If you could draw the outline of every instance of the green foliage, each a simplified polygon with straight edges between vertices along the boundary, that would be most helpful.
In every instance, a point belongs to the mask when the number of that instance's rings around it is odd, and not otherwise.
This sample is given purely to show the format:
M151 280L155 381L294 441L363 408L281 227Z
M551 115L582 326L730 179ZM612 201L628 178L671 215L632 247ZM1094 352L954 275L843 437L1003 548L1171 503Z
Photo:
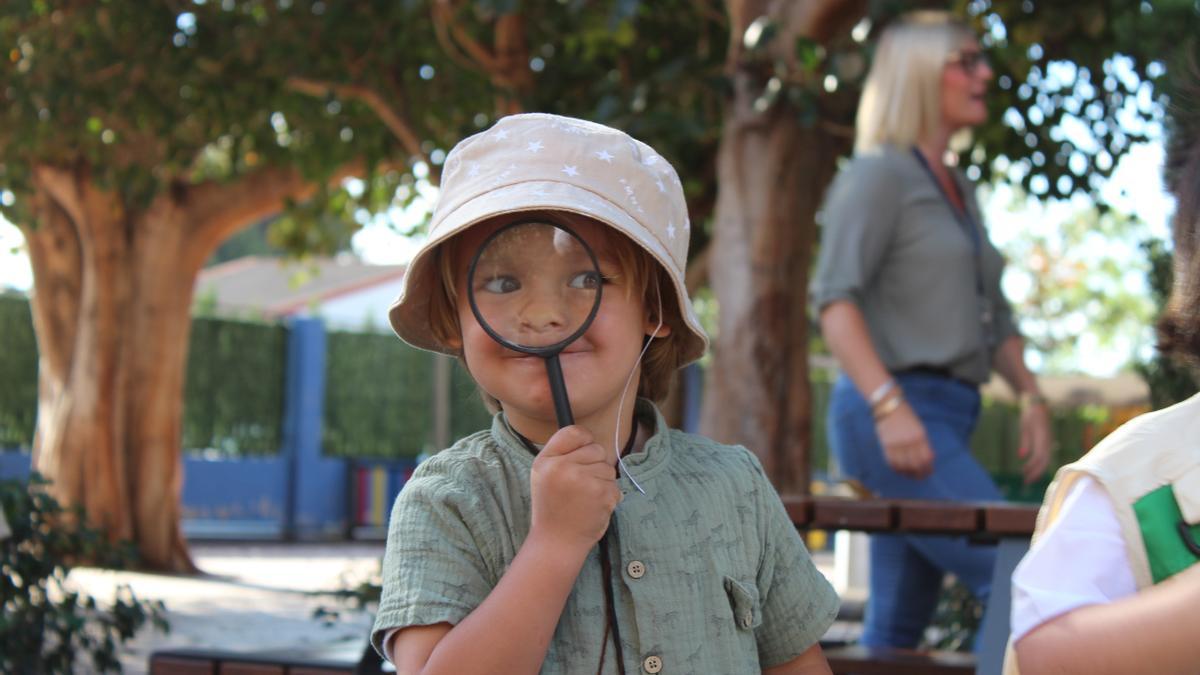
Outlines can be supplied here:
M478 431L491 428L492 415L487 409L481 398L479 389L461 362L456 361L451 374L450 422L452 441Z
M952 577L947 577L939 597L930 625L921 648L966 652L972 650L976 634L982 621L984 605L974 597L966 586Z
M433 363L431 354L408 346L390 335L330 331L327 338L325 416L323 445L326 455L342 457L413 458L423 450L432 450L432 383Z
M1123 354L1117 358L1134 359L1136 349L1148 343L1153 307L1144 279L1150 263L1136 251L1116 243L1144 237L1146 228L1143 222L1113 211L1102 212L1090 206L1063 220L1052 219L1018 189L1013 194L1010 210L1024 212L1027 222L1002 249L1009 263L1007 273L1020 289L1009 297L1028 346L1042 357L1041 372L1095 371L1099 363L1084 361L1096 358L1096 353ZM1121 361L1108 364L1114 372L1127 364Z
M35 473L28 482L0 481L0 506L12 533L0 543L0 672L26 674L87 672L120 672L115 650L148 621L161 630L169 630L162 602L139 600L128 586L119 588L111 605L104 607L88 594L75 591L66 582L71 567L83 563L121 569L135 562L133 547L129 545L112 546L101 532L76 523L84 522L81 510L66 511L43 489L47 482ZM85 654L91 663L82 662Z
M193 320L186 378L183 429L183 449L203 450L227 456L250 456L275 454L280 448L287 332L281 325L198 317Z
M37 349L28 300L18 295L0 294L0 382L4 383L0 388L0 449L23 448L28 450L32 441L36 420L37 392Z
M40 162L88 167L102 185L120 191L130 205L144 204L176 183L236 179L266 165L289 165L319 179L354 161L363 184L325 191L272 224L271 242L295 254L332 250L374 214L410 203L422 177L435 183L444 154L455 141L491 124L500 109L520 108L574 114L622 126L651 142L677 165L698 167L685 185L700 224L715 196L713 162L723 106L721 78L727 27L719 10L682 1L602 3L456 2L454 26L485 49L492 49L499 14L520 12L529 70L514 69L518 83L487 75L459 37L434 25L434 2L332 3L319 0L230 0L179 5L118 0L104 3L13 0L0 20L0 43L11 45L10 67L0 71L0 190L10 190L17 199L4 201L3 211L12 222L32 223L28 200L32 167ZM698 240L705 236L702 227L691 228Z
M1132 144L1143 141L1163 119L1166 94L1162 85L1178 49L1194 37L1200 29L1200 6L1180 0L1153 0L1096 4L1040 0L1001 2L990 0L957 0L980 32L982 43L992 58L996 84L988 97L991 121L975 133L973 147L963 154L969 175L987 180L993 176L992 160L1002 156L1011 161L999 169L999 178L1020 184L1025 190L1040 197L1066 197L1079 190L1094 196Z
M1150 388L1151 406L1156 410L1184 400L1197 393L1200 386L1195 376L1183 365L1157 352L1151 360L1136 364L1135 368ZM1173 278L1171 253L1160 240L1147 240L1141 245L1150 261L1148 277L1156 305L1161 308L1165 306L1171 290Z
M270 244L268 231L270 227L270 221L262 221L247 228L225 241L209 259L204 265L208 267L239 258L250 256L276 257L283 255L283 250Z
M951 8L975 27L992 63L996 81L988 95L989 121L975 130L960 159L971 179L1008 181L1039 197L1067 197L1078 191L1094 196L1132 144L1147 140L1162 121L1167 93L1162 85L1178 49L1200 31L1200 6L1181 0L1154 0L1098 4L1040 0L1001 3L993 0L955 0ZM838 36L823 45L799 39L788 57L767 47L779 30L765 17L753 22L743 37L747 62L758 67L760 94L753 105L759 112L786 103L801 124L851 132L858 100L878 34L904 12L937 4L893 0L868 3L867 18L848 36Z

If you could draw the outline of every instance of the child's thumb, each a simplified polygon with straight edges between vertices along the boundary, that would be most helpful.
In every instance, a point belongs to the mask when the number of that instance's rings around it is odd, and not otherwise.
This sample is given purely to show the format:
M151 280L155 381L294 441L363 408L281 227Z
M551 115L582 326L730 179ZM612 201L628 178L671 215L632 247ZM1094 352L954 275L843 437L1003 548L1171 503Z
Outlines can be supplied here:
M564 455L593 442L593 435L584 427L574 425L560 428L547 442L540 454L549 455Z

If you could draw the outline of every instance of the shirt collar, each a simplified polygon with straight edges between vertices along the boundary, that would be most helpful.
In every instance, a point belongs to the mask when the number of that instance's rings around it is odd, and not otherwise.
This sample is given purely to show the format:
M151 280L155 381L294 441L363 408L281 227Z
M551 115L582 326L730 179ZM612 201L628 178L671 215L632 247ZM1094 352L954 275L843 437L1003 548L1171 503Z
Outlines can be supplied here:
M653 422L654 432L639 451L631 453L624 458L625 467L650 496L652 492L652 478L666 462L672 451L671 435L668 425L660 412L651 400L639 398L636 402L634 414L639 423ZM492 438L505 453L524 465L531 466L534 458L501 411L493 417L491 432ZM638 493L626 476L622 475L619 481L622 490L629 494Z

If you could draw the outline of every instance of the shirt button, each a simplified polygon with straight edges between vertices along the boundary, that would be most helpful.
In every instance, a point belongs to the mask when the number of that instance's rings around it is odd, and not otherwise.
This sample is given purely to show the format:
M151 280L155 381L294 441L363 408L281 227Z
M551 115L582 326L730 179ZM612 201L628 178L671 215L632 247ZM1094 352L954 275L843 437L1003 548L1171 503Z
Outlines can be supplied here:
M643 666L645 672L652 674L652 675L658 673L662 670L663 664L662 659L658 656L649 656L644 659Z
M646 571L645 565L640 561L635 560L627 564L627 574L634 579L639 579L643 577Z

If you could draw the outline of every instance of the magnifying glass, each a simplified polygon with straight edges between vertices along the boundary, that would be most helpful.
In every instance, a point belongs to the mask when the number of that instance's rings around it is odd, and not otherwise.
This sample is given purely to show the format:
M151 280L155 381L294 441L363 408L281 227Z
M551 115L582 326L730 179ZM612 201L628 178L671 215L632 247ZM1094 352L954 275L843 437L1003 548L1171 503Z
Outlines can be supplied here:
M486 333L504 347L522 353L544 358L557 421L560 428L574 423L559 358L564 349L585 333L598 311L601 299L602 276L595 253L576 233L563 225L537 220L526 220L506 225L487 237L475 254L468 269L467 286L469 304L475 317Z

